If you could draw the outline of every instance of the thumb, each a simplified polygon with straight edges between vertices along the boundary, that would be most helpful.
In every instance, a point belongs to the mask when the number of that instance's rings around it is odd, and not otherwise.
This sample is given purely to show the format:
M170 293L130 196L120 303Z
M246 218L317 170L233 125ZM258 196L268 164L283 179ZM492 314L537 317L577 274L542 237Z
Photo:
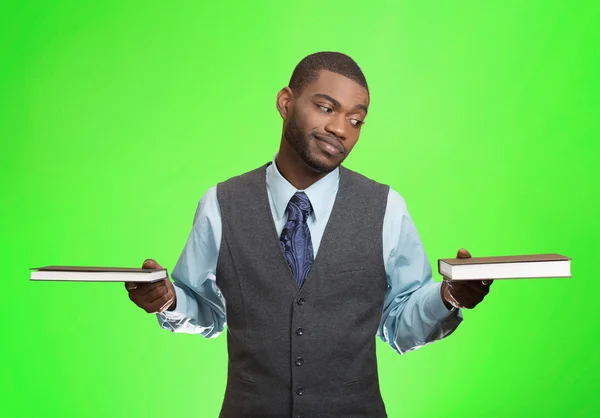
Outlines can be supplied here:
M146 259L143 264L142 268L153 269L158 268L162 268L155 260L151 259Z
M458 250L457 257L462 259L467 258L471 258L471 255L466 249L462 248Z

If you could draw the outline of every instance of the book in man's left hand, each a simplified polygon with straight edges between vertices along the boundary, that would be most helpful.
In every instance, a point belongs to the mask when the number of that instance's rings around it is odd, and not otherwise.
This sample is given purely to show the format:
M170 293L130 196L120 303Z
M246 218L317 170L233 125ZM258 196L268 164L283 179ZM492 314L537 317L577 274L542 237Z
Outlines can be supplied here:
M74 281L97 282L143 282L150 283L162 280L168 277L167 270L163 268L153 269L113 267L81 266L46 266L29 269L32 270L30 280L47 281Z
M510 279L525 278L571 278L571 258L558 254L537 254L533 255L503 256L442 259L438 259L438 270L441 275L452 280Z

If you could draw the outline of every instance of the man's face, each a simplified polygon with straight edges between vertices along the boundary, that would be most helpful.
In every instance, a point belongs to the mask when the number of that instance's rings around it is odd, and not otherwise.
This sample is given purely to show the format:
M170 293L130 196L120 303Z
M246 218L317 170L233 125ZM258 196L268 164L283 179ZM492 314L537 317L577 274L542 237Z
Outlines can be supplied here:
M284 137L293 150L297 153L308 166L320 173L327 173L332 171L341 164L358 141L362 123L365 119L369 102L369 95L367 90L358 83L339 74L327 71L321 71L319 78L314 82L305 86L300 96L295 99L292 110L284 125Z

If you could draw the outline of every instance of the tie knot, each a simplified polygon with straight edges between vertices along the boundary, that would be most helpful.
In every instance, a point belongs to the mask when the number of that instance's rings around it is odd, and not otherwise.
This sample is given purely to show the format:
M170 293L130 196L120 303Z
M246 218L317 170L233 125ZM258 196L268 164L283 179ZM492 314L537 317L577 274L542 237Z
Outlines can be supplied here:
M292 197L289 202L287 207L288 209L288 220L300 221L305 222L310 214L312 208L308 196L303 192L296 192Z

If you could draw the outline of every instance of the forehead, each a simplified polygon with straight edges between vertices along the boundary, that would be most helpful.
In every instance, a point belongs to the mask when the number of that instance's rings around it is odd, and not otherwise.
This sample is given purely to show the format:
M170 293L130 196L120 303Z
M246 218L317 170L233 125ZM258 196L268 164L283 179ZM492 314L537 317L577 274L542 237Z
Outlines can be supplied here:
M339 101L341 105L351 107L357 104L369 105L369 95L366 89L358 83L340 74L324 70L320 71L318 79L311 83L306 85L302 92L302 96L309 98L316 94L324 94L332 97Z

